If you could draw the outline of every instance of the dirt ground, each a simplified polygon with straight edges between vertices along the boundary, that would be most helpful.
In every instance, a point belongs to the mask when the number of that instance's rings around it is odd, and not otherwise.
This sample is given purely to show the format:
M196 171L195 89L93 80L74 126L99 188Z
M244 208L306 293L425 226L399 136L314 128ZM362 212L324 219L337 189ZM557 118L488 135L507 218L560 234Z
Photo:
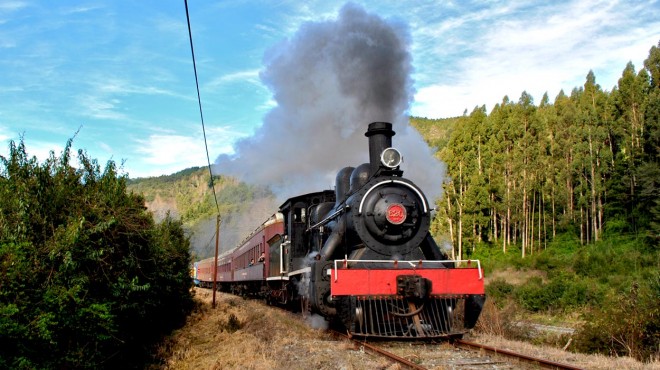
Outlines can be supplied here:
M203 289L196 289L195 293L199 308L190 316L186 325L178 330L159 347L156 355L162 363L153 365L152 369L200 370L225 369L320 369L399 369L398 365L378 356L365 351L348 341L340 341L328 334L320 324L323 320L310 318L306 321L298 316L269 307L260 301L246 299L221 293L216 293L216 308L211 307L212 291ZM554 348L535 346L529 343L509 341L499 337L473 334L469 339L481 343L577 366L587 369L647 369L660 370L660 363L643 364L629 358L611 358L603 356L577 354Z

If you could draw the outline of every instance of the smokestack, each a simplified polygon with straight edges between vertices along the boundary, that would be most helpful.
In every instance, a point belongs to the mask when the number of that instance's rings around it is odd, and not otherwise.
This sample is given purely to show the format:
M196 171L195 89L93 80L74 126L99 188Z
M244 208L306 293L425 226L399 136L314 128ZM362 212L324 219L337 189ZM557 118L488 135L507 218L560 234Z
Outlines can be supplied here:
M368 125L368 130L365 134L369 139L370 174L372 175L376 173L380 166L380 157L383 150L392 146L392 136L396 135L392 128L392 124L387 122L374 122Z

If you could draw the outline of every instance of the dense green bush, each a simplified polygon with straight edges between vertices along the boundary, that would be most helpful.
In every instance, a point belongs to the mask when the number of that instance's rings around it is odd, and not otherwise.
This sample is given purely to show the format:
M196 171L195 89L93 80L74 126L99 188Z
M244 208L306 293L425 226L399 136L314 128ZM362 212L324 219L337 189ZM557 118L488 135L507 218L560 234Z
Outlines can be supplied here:
M649 281L636 282L631 285L628 291L623 294L609 295L603 305L596 307L585 315L586 323L576 335L576 349L586 352L597 352L617 356L626 355L631 356L643 361L660 358L660 274L656 273L654 278Z
M516 306L526 311L549 314L564 313L582 313L584 325L575 338L577 344L576 348L582 351L631 356L647 361L651 356L660 356L660 261L660 253L646 242L645 238L632 238L628 236L614 236L594 244L581 246L570 235L566 237L559 235L557 240L565 240L564 245L556 240L545 250L523 258L513 249L505 254L498 247L483 245L474 256L481 259L487 273L493 273L492 269L513 269L510 274L529 275L528 271L534 271L531 277L519 284L514 285L501 278L492 280L486 288L489 298L501 308L508 302L515 302Z
M490 282L486 287L486 294L489 300L491 300L496 304L498 308L502 308L507 300L512 294L515 288L515 286L505 281L504 279L499 278Z
M29 158L22 141L17 145L11 142L9 157L0 157L0 368L101 368L140 367L145 359L145 349L167 330L183 321L192 304L188 271L190 260L189 243L179 222L168 217L160 224L155 224L151 215L145 208L143 197L126 193L126 176L118 176L114 162L108 162L104 171L81 150L78 154L79 166L74 168L70 163L71 140L59 158L53 154L41 165L35 157Z

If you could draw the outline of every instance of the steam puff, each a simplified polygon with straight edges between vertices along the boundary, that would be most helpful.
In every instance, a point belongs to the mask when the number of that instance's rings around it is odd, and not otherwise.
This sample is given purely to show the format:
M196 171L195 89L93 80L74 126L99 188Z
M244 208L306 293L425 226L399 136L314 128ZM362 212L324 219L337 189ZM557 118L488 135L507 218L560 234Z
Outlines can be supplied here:
M440 194L444 168L433 156L431 151L418 133L408 126L408 109L413 96L411 57L409 51L410 37L407 25L394 21L386 21L354 4L343 5L336 20L303 24L293 38L285 40L268 51L264 58L265 69L261 73L262 82L272 90L277 106L268 113L255 135L238 142L233 156L220 156L216 162L217 172L237 176L245 181L270 185L281 199L294 195L333 188L336 171L346 166L355 166L368 161L368 142L364 134L369 123L376 121L392 122L397 133L393 140L394 146L402 151L405 162L403 168L407 176L417 183L431 198Z

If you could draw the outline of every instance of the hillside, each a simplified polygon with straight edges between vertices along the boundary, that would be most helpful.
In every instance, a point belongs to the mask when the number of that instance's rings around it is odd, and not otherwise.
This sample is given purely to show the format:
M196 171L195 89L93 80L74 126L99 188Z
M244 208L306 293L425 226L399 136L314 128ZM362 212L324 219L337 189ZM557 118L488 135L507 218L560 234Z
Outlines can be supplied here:
M175 218L180 218L191 239L194 257L198 259L211 256L214 252L216 225L216 214L220 214L222 218L220 233L220 251L234 246L276 210L274 195L266 188L247 184L226 176L214 176L215 199L208 170L204 167L193 167L170 175L148 178L133 179L128 181L127 189L145 197L147 207L158 219L162 219L168 212Z
M430 147L435 149L439 153L442 149L446 147L455 128L461 122L461 117L438 119L432 119L420 117L410 117L410 125L416 129L422 135L424 139Z

